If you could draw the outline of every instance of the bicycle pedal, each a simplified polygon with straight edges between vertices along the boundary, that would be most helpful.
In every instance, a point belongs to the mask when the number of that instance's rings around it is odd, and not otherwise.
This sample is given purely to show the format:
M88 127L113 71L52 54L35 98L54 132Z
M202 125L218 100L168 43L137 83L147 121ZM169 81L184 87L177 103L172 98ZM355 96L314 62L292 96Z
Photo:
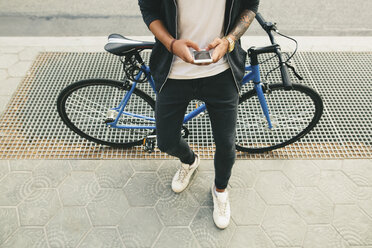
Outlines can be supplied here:
M155 149L156 135L150 135L145 138L144 138L143 142L144 150L149 153L152 153L154 150Z

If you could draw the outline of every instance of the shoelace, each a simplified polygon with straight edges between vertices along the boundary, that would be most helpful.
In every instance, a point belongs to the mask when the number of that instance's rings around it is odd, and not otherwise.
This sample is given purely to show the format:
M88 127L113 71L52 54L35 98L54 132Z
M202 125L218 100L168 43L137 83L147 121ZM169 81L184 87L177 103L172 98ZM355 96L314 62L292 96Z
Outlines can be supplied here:
M185 178L188 172L188 170L186 169L181 165L180 171L178 177L178 181L179 179L182 183Z
M185 169L185 168L182 164L180 170L178 177L178 181L179 179L182 183L189 171L190 166L188 169ZM197 157L194 158L197 159Z
M220 201L217 199L218 209L219 213L224 216L226 212L227 205L227 201L224 203Z

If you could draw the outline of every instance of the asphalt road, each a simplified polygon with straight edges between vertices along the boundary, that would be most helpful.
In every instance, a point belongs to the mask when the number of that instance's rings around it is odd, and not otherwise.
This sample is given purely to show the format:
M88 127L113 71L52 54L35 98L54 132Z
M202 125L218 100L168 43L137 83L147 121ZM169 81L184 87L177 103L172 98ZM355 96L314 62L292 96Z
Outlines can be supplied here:
M0 0L0 36L103 36L112 33L119 33L125 35L151 35L143 22L136 0L123 0L119 1L111 0L63 0L11 0ZM372 0L366 0L289 0L283 1L273 0L261 0L260 11L268 21L277 22L281 32L291 35L322 36L372 36ZM265 35L255 21L247 34L252 35Z

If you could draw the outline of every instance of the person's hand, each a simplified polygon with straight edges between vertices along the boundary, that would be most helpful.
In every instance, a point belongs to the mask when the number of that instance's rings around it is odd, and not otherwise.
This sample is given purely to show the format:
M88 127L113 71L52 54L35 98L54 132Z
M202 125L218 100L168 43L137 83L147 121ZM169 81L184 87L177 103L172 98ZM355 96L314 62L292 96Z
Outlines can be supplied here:
M227 39L217 38L207 46L206 50L208 51L212 49L214 49L212 56L213 63L215 63L219 61L227 52L228 51L229 43Z
M184 62L195 64L194 61L194 60L190 52L189 47L190 47L196 50L196 51L200 51L200 49L198 45L194 42L190 40L181 39L179 40L174 41L173 46L173 54L174 54L181 58Z

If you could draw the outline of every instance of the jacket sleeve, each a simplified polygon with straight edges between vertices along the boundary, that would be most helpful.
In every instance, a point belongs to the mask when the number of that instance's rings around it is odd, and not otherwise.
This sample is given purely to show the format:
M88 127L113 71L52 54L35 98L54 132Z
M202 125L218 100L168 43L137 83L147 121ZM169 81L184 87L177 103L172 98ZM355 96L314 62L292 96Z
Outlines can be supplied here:
M254 12L255 13L257 13L259 4L259 0L245 0L244 3L244 9L248 9Z
M140 8L141 14L142 12L142 17L144 21L147 26L148 27L154 20L161 19L161 0L138 0L138 4Z

